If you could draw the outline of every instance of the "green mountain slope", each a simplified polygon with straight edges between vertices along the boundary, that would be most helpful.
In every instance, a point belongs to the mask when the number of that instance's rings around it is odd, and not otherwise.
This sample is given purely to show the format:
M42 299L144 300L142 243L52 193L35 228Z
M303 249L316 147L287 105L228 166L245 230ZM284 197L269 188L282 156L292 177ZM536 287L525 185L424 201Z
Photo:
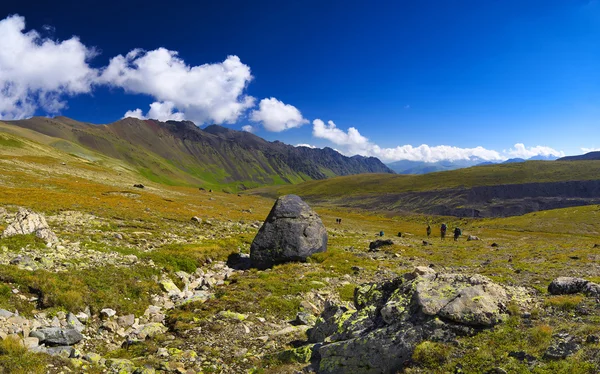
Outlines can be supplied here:
M389 211L407 211L424 213L463 216L505 216L518 215L539 210L600 203L600 161L529 161L527 162L491 165L420 175L391 175L379 174L332 178L327 180L306 182L298 185L256 189L253 193L272 196L291 193L297 194L311 201L349 207Z
M376 158L346 157L331 149L312 149L287 145L280 142L268 142L250 133L236 131L213 125L201 130L191 122L143 120L128 118L106 125L96 125L79 122L65 117L47 118L36 117L26 120L6 122L0 125L0 131L4 131L47 144L80 157L100 162L105 158L122 161L148 179L156 182L173 185L201 185L207 187L228 187L234 191L259 186L295 183L334 176L376 172L394 173Z

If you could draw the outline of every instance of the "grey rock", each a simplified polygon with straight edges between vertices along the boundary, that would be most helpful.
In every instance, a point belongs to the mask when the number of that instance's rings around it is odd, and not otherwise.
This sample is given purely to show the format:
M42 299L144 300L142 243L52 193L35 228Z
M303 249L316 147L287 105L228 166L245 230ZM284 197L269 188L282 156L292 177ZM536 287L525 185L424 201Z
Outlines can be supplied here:
M115 315L116 315L116 311L110 308L105 308L100 311L100 313L101 317L105 318L109 318Z
M398 373L410 359L416 346L426 339L443 342L453 342L458 336L471 335L502 322L506 317L508 303L513 300L519 303L527 303L529 293L526 289L502 286L481 275L470 275L437 273L431 268L421 267L408 274L385 282L360 285L355 289L354 302L355 310L327 303L325 309L313 327L306 332L310 343L320 343L318 350L318 372L330 374L343 373Z
M553 280L548 287L548 292L555 295L570 294L579 293L583 291L585 286L590 282L584 279L572 277L560 277Z
M562 359L574 354L581 348L577 339L567 334L558 334L555 339L547 349L544 354L544 358L553 360Z
M369 246L369 250L372 251L377 251L380 247L392 245L394 244L392 240L391 239L388 239L384 240L376 240L370 243Z
M122 316L118 317L117 321L118 325L124 327L128 327L133 325L135 321L135 315L133 314L128 314L130 315Z
M287 195L279 198L274 205L266 220L254 239L250 249L250 255L252 266L261 269L266 269L276 264L294 261L304 261L313 254L326 251L328 237L327 232L319 216L299 197L295 195Z
M83 339L82 334L73 328L66 328L64 329L56 327L48 327L46 328L39 329L30 333L30 336L38 338L40 342L50 346L69 346L77 343Z
M13 316L15 314L9 311L4 309L0 309L0 317L9 318Z
M23 234L21 235L34 234L47 242L51 242L54 243L59 241L56 235L52 232L43 216L28 209L20 208L14 220L4 231L1 237L8 237Z
M75 350L73 347L67 346L57 346L53 347L50 347L46 349L47 354L54 356L58 356L64 358L69 358L74 357Z
M81 332L85 329L85 325L79 321L79 320L73 313L69 313L66 317L67 324L79 332Z
M537 359L537 358L523 351L513 351L509 352L508 357L511 357L516 359L520 361L527 361L528 363L532 363L538 360Z

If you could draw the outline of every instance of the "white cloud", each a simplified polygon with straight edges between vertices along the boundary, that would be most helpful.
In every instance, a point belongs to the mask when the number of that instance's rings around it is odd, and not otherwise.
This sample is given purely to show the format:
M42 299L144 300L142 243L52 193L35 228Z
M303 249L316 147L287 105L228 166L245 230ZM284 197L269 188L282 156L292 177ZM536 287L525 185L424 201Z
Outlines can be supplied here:
M319 119L315 119L313 122L313 136L320 138L326 139L337 145L345 146L346 149L351 153L365 155L373 146L366 137L362 136L356 128L350 127L347 132L345 132L337 127L333 121L328 121L328 125Z
M514 145L514 148L509 149L506 153L510 156L514 158L522 158L527 159L536 156L549 156L562 157L565 155L564 152L555 150L549 147L543 146L538 146L527 148L523 143L518 143Z
M161 48L151 51L133 50L125 56L120 55L111 59L109 65L104 69L100 78L101 83L123 88L126 92L151 95L159 102L170 103L186 117L200 124L211 122L218 123L234 123L243 112L254 105L254 98L244 94L246 86L253 78L247 65L243 64L237 56L230 56L222 62L197 66L189 66L179 57L177 52Z
M83 45L77 37L62 41L56 41L41 37L37 31L33 30L25 32L25 18L14 14L0 21L0 119L19 119L32 116L38 108L42 108L49 113L55 113L67 106L63 97L90 92L97 75L97 71L89 66L87 61L96 55L96 51Z
M269 98L266 98L260 101L258 110L253 110L250 117L253 122L261 122L266 130L274 132L280 132L292 128L299 127L305 124L309 123L309 121L305 119L297 108L291 105L282 102L273 97Z
M255 130L255 128L253 126L249 125L246 125L242 126L242 131L249 132L249 133L253 133Z
M389 148L383 148L372 142L360 133L356 128L352 127L345 131L337 127L334 122L329 120L327 125L321 119L314 119L313 124L313 137L326 139L342 148L339 152L346 155L353 155L374 156L385 162L404 160L431 162L446 160L455 161L459 160L480 159L488 161L501 161L513 157L519 157L528 158L539 155L547 156L551 155L559 157L565 154L548 147L540 146L527 148L521 143L515 144L514 149L502 153L479 146L472 148L463 148L445 145L431 146L424 144L419 146L405 145Z
M314 145L306 144L297 144L296 147L305 147L313 149L319 148L315 146Z
M174 103L167 101L163 102L155 102L150 105L150 109L145 116L140 108L136 109L132 111L127 111L123 118L130 117L141 119L156 119L160 121L166 121L170 120L179 121L185 120L185 114L180 112L175 112L175 107Z
M581 150L585 153L593 152L597 152L600 151L600 148L581 148Z

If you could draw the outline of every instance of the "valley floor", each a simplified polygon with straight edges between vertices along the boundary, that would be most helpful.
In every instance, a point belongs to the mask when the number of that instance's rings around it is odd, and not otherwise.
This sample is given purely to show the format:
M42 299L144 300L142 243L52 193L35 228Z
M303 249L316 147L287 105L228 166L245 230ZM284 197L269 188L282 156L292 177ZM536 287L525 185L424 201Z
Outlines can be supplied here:
M406 371L413 373L448 372L481 373L500 368L506 372L567 373L594 373L600 371L600 302L580 294L553 296L547 293L548 284L558 276L574 276L600 283L600 206L590 206L555 210L502 219L469 219L416 215L393 216L360 210L315 206L329 233L329 249L306 262L285 264L266 271L230 269L224 264L231 253L248 253L252 240L273 204L272 199L147 183L143 189L133 187L137 176L127 171L101 168L76 158L43 157L18 154L0 157L0 232L9 225L20 206L44 214L60 242L50 247L32 235L0 239L0 308L19 313L20 321L0 317L0 336L0 367L2 372L132 372L134 365L141 372L291 373L310 365L306 357L288 353L306 340L306 330L328 302L352 307L355 286L368 282L388 280L424 265L440 272L484 275L501 284L528 287L537 296L526 310L512 310L508 321L473 337L462 337L453 342L420 345ZM50 356L23 348L8 337L12 333L21 338L35 322L64 324L69 313L82 314L84 340L75 347L79 357ZM560 334L567 334L581 342L577 351L560 360L543 357ZM437 236L441 222L462 228L463 236L456 242L449 238L443 241ZM379 238L380 231L395 243L372 253L368 243ZM292 324L299 311L310 315L307 321ZM114 318L100 312L108 307L116 312ZM432 238L425 235L427 222L433 227ZM478 236L481 240L466 241L468 235Z

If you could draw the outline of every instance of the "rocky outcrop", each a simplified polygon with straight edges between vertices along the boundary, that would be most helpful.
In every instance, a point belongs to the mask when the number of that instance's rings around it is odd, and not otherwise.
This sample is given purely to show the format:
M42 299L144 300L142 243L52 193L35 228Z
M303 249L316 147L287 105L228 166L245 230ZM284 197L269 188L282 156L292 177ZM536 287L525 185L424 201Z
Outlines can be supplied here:
M392 240L390 239L388 239L384 240L377 240L369 243L369 251L378 251L379 249L380 248L384 246L389 246L394 244Z
M295 195L287 195L279 198L274 205L266 220L254 239L250 249L250 257L252 266L262 269L270 267L276 264L293 261L304 261L312 254L325 251L327 247L327 232L319 216L299 197Z
M14 220L3 232L2 237L8 237L16 235L22 235L33 234L49 243L53 243L59 240L49 227L44 216L43 216L28 209L21 208L17 214Z
M416 346L424 340L441 341L450 341L461 335L471 335L500 323L507 317L509 302L515 302L524 307L533 299L528 290L520 288L502 286L481 275L446 274L436 273L433 269L421 267L404 276L382 283L365 284L355 289L354 310L330 304L325 309L314 328L308 331L309 342L322 344L318 350L319 361L318 372L327 374L355 372L366 373L394 373L402 369L410 358Z

